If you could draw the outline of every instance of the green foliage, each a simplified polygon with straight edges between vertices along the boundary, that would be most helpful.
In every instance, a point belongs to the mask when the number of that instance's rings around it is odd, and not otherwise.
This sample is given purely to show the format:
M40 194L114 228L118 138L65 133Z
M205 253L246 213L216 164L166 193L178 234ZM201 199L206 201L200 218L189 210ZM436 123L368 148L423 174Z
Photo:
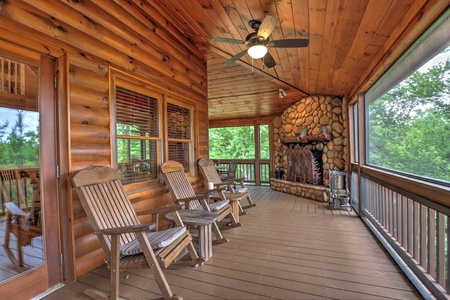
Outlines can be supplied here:
M240 126L238 127L231 127L213 128L209 130L209 142L210 150L209 157L217 159L255 159L255 139L254 126ZM260 158L269 158L269 144L268 125L261 125L260 128L261 149Z
M259 126L260 134L260 158L263 159L270 159L270 150L269 143L270 139L269 134L269 125L261 125Z
M448 61L435 65L426 72L417 71L396 86L369 106L369 132L368 136L369 148L369 163L377 166L436 179L450 181L450 145L448 141L450 137L450 62Z
M39 133L39 127L34 131L25 132L25 126L24 119L26 112L18 110L17 109L15 122L8 134L9 122L7 121L0 125L0 166L4 169L10 168L39 167Z

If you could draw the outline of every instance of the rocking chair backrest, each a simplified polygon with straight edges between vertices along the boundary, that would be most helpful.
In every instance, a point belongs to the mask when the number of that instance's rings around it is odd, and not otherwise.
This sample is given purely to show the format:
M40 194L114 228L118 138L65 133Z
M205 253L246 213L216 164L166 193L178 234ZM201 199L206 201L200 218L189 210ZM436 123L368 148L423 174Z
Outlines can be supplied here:
M23 186L22 186L20 173L18 169L14 169L12 170L6 170L0 171L0 187L4 201L5 202L9 202L11 201L16 203L18 207L24 208L28 208L28 204L25 196L23 190ZM17 199L10 199L10 195L15 195Z
M230 161L227 173L227 180L233 179L237 178L236 177L237 161L235 160L231 160L233 161Z
M124 190L120 180L121 177L119 172L113 169L106 167L96 167L90 167L83 170L76 174L72 179L75 188L76 188L83 206L90 221L95 231L112 228L136 225L141 224ZM100 239L104 251L109 254L111 251L111 241L108 235L97 235ZM135 234L120 234L120 246L136 239Z
M202 158L198 161L198 165L200 168L202 174L205 179L210 182L217 183L222 183L222 180L215 167L214 163L211 159L205 157L203 158Z
M184 167L179 163L175 161L168 161L161 165L161 172L163 173L164 179L167 185L174 200L192 197L196 197L196 194L184 171ZM188 209L194 209L202 206L198 200L194 200L189 202L189 207L185 207ZM181 202L176 204L182 204Z

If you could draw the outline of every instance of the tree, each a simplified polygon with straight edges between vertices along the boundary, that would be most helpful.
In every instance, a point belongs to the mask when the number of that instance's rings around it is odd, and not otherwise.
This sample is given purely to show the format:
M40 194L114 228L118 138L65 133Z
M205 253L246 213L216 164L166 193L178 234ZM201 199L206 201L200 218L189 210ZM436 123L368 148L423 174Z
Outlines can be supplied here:
M368 134L369 150L369 163L378 166L422 176L450 181L450 147L447 141L450 137L450 62L436 64L426 72L417 71L401 82L380 98L369 105L369 130Z
M210 157L220 159L255 159L254 130L254 126L240 126L238 127L232 127L214 128L209 130Z
M7 121L0 126L0 163L3 168L12 168L17 167L21 168L26 167L35 167L39 166L39 126L36 131L31 131L25 132L26 124L24 123L25 111L17 110L16 113L16 120L8 135L7 131L9 123Z

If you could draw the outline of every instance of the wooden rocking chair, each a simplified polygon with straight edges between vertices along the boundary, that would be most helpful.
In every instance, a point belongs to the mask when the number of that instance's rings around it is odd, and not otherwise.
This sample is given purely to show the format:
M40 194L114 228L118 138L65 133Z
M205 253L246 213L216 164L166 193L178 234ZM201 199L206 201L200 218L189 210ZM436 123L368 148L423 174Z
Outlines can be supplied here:
M121 176L119 172L113 169L106 167L95 166L86 168L73 176L72 181L96 235L99 239L106 256L111 275L110 299L117 299L119 295L119 269L124 269L150 267L154 277L165 299L181 299L178 295L173 294L161 269L166 268L187 248L190 254L193 266L205 262L198 257L192 243L192 237L183 225L178 213L169 207L143 212L141 214L153 213L153 221L158 220L158 214L171 210L177 227L155 232L148 232L156 227L154 223L150 224L141 224L124 190L120 180ZM89 293L98 296L98 291L85 291Z
M196 194L184 171L184 167L179 163L175 161L168 161L161 165L161 171L163 174L165 182L176 204L181 205L186 209L197 209L214 212L218 214L218 220L211 225L216 238L215 243L221 243L229 241L224 238L216 222L218 222L227 217L230 219L232 227L240 226L232 212L232 208L230 204L230 200L224 198L220 201L209 203L209 194Z
M33 185L36 186L37 192L33 194L32 205L29 205L23 191L22 180L19 169L0 171L0 187L5 203L3 204L7 212L6 217L6 222L5 241L4 246L6 250L10 252L10 258L12 262L22 267L24 263L23 247L32 245L33 239L42 235L41 213L40 206L39 181L35 175L31 178ZM18 256L16 259L10 250L10 234L13 234L17 240L17 246ZM14 197L16 202L13 202L10 196Z
M241 208L250 208L256 206L256 205L252 200L249 192L244 183L244 178L235 178L223 181L222 179L216 170L213 161L205 157L206 158L202 158L198 161L198 165L203 176L208 182L213 182L216 187L221 187L226 186L228 190L224 193L226 198L237 197L246 198L249 203ZM235 183L237 180L240 184L240 188L236 188Z

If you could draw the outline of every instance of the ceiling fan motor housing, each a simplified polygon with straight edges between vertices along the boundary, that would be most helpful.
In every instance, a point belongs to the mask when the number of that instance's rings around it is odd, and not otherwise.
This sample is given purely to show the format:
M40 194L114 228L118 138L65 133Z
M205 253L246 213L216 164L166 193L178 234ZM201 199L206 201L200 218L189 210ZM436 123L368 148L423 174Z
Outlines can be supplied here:
M259 36L257 36L257 32L253 32L248 35L247 36L245 40L245 44L249 47L256 45L265 45L268 41L268 39L264 40L264 38Z
M262 22L257 20L249 20L248 23L251 28L256 32L258 31Z

